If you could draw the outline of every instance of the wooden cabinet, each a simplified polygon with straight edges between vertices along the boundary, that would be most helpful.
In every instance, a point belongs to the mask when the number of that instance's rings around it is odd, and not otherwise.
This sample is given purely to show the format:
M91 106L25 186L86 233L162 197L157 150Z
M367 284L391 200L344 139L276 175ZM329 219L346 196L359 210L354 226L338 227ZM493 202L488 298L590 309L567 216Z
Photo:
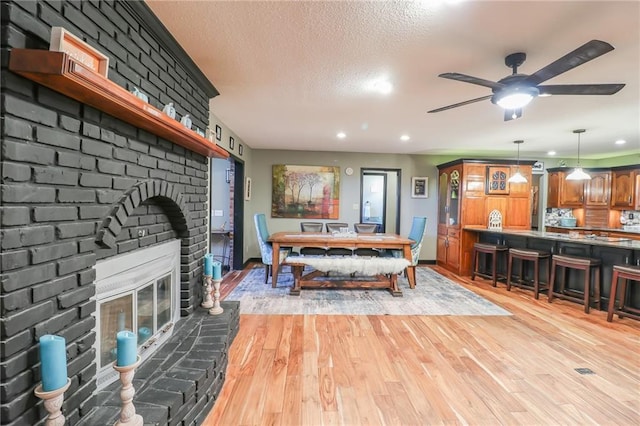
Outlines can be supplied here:
M623 210L638 210L640 202L638 192L640 189L640 185L638 182L640 175L640 170L636 169L626 169L624 170L615 170L612 172L611 191L611 199L610 206L612 209Z
M561 181L564 175L564 172L554 171L548 171L548 180L547 203L547 207L552 208L560 208L560 193Z
M584 203L584 181L574 181L566 179L566 174L562 172L562 177L560 189L560 198L559 207L572 208L582 207Z
M531 230L531 221L532 199L531 197L510 197L506 199L506 212L509 212L504 216L503 223L503 227L507 229Z
M619 215L615 210L640 210L640 168L636 165L629 165L606 168L591 168L585 170L592 178L584 181L567 181L566 176L571 170L564 168L548 169L548 180L547 207L554 208L573 208L573 214L577 219L577 225L596 228L615 228L620 226Z
M462 171L462 165L457 165L440 171L439 176L439 182L438 201L439 207L437 253L437 260L439 264L446 265L452 270L457 270L459 266L458 242L460 225L460 200L462 189L461 185Z
M549 178L547 200L547 207L562 208L573 208L582 207L584 203L584 181L576 181L566 180L567 173L564 171L550 171L548 173Z
M493 210L501 211L504 228L529 230L531 226L531 163L527 164L520 163L520 171L527 179L527 184L508 184L508 189L500 191L508 193L492 194L487 190L489 170L505 170L511 174L515 173L516 165L504 160L459 160L439 166L438 217L437 254L436 259L439 265L459 275L469 275L471 270L473 245L477 239L477 232L464 231L464 227L488 227L489 213Z
M585 206L606 207L609 205L609 199L611 192L611 172L608 171L604 172L596 172L590 173L591 177L591 180L586 181L584 192L585 196Z

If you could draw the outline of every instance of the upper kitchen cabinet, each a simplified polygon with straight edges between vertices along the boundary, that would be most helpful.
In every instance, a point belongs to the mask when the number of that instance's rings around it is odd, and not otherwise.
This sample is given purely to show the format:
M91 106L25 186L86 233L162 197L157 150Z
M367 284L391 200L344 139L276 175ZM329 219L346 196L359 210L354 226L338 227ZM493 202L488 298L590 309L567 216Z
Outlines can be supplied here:
M612 171L611 190L611 197L610 208L620 210L640 210L640 179L640 169L636 168L625 168L623 169L616 169Z
M604 207L608 207L611 193L611 171L606 171L594 172L596 171L590 173L591 179L586 181L584 193L585 206Z

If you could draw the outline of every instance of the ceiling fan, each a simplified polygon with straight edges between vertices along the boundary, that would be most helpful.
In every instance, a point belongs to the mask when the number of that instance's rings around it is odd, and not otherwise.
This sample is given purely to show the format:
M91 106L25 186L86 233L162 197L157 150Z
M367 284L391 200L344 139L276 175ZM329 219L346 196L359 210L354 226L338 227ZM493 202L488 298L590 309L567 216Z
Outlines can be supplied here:
M521 52L511 54L505 57L505 65L512 69L512 74L496 82L459 73L442 73L439 77L455 80L487 87L492 89L493 94L465 101L428 111L430 114L489 99L495 104L499 105L505 110L504 119L506 121L522 117L522 108L537 96L552 95L613 95L623 88L626 84L576 84L540 85L546 81L615 49L611 44L598 40L591 40L578 48L530 75L519 74L516 69L525 62L526 54Z

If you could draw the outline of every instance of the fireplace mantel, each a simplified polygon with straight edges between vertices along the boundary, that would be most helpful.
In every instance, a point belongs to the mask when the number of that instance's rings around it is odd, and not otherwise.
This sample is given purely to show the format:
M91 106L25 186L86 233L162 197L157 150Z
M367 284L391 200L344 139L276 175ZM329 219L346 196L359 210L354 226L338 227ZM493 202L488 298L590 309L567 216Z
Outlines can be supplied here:
M12 49L8 69L20 75L131 124L207 157L228 158L229 154L224 150L192 130L185 127L159 110L108 79L84 66L64 52L32 49Z

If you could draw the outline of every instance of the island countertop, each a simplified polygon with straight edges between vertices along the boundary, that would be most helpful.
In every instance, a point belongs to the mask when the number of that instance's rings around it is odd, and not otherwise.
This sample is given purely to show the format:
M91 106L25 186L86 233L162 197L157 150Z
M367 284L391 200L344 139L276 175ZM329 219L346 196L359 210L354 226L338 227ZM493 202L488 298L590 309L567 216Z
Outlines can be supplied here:
M631 229L617 228L605 228L586 226L581 226L569 227L557 225L544 225L548 229L550 228L554 230L556 229L566 231L577 231L599 233L605 233L628 234L634 236L640 235L640 227Z
M466 231L511 235L524 237L545 239L597 246L606 246L627 249L640 250L640 241L629 238L621 237L592 236L588 235L583 235L571 236L570 234L553 232L526 230L511 230L507 229L497 230L493 230L483 227L478 227L468 226L463 228Z

